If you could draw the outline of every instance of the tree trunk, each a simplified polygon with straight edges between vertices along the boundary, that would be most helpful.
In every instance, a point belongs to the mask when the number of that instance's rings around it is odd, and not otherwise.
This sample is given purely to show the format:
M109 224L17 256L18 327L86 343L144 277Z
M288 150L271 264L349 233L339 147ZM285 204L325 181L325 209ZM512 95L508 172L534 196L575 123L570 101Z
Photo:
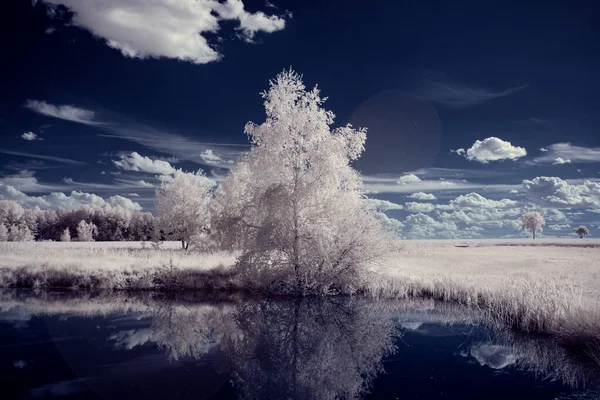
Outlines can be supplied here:
M535 239L535 229L532 234L533 234L533 239Z

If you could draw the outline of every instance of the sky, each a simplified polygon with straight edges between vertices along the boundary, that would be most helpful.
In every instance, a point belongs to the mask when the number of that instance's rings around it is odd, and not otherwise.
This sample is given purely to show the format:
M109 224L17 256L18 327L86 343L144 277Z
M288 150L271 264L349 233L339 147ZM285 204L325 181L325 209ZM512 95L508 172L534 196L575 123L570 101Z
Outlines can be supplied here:
M239 155L250 149L243 127L248 121L263 122L265 115L260 94L277 74L290 66L302 75L308 88L318 84L336 118L335 127L347 124L368 128L366 152L354 165L362 174L368 196L388 217L387 223L407 238L521 237L519 218L524 211L537 210L546 216L543 236L570 237L573 226L587 225L592 237L600 228L600 54L599 6L592 1L547 1L542 3L515 1L397 1L305 0L301 1L127 0L20 0L7 3L3 28L3 61L0 66L0 199L13 199L27 207L74 208L87 204L111 204L153 212L154 189L177 168L192 172L201 169L218 183L223 180Z

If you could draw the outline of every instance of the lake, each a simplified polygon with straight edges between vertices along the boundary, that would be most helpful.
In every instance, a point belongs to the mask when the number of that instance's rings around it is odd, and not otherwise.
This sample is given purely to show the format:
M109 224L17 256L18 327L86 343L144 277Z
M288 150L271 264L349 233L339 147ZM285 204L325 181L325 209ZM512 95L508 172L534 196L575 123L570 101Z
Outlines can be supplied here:
M581 343L577 346L564 346L550 338L520 334L498 325L491 325L473 309L427 299L395 301L379 301L345 297L319 298L257 298L237 296L220 296L105 293L90 294L61 292L49 293L10 291L0 295L0 373L3 378L0 399L64 398L69 399L332 399L336 398L397 399L599 399L599 365L590 360L600 360L598 350Z

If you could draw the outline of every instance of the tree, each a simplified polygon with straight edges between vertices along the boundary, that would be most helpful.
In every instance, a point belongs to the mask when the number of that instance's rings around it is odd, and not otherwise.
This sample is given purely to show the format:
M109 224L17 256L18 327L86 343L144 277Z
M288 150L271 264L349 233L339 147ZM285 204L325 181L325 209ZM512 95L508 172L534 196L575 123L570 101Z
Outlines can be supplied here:
M335 115L322 107L324 102L317 87L307 92L300 76L290 69L281 73L270 84L270 90L262 93L267 116L266 121L259 125L249 122L244 129L252 144L251 151L241 158L217 191L214 209L215 219L213 227L222 245L241 248L243 254L237 263L245 277L262 286L294 287L297 292L338 290L344 287L350 291L365 270L360 268L389 250L389 235L382 229L378 214L363 198L362 183L358 173L349 165L363 153L367 129L355 129L350 125L331 130Z
M522 226L523 230L532 233L532 238L535 239L535 233L541 231L542 226L546 223L543 217L539 212L532 211L527 213L523 214L522 219Z
M574 232L581 238L582 238L585 236L589 235L589 231L587 227L583 226L579 226L579 227L574 228Z
M32 233L28 227L24 224L14 225L10 226L8 236L8 241L19 242L33 241L34 237Z
M94 241L94 237L98 234L97 226L92 223L88 223L84 220L81 220L77 226L77 235L78 241Z
M61 233L60 237L60 241L63 242L69 242L71 241L71 237L70 233L69 228L65 228L63 232Z
M179 170L174 174L174 178L163 182L156 192L155 200L160 229L164 230L167 236L181 241L182 249L188 249L191 240L199 235L210 230L210 203L212 196L212 189L215 184L212 180L206 178L201 170L195 173L186 173Z
M7 227L3 224L0 223L0 242L4 242L8 241L9 233Z

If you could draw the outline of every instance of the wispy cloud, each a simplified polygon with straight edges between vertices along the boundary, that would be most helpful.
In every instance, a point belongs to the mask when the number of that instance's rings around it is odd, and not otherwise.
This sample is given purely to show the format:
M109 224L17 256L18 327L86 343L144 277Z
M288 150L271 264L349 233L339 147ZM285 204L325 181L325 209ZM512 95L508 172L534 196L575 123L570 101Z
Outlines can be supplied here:
M27 100L24 105L24 107L43 115L88 125L100 125L100 122L94 120L95 114L93 111L69 105L55 105L48 103L45 101L31 100Z
M413 93L418 97L424 100L444 106L452 108L461 108L472 107L491 100L511 95L525 88L525 85L496 91L480 87L470 86L464 84L443 80L425 79L420 87Z
M600 147L593 147L577 146L570 143L557 143L540 149L544 154L533 161L540 163L564 164L565 162L576 163L600 163Z
M77 165L85 165L84 162L59 157L43 155L29 153L0 149L0 153L5 154L11 155L31 158L49 161L53 161L66 164Z
M475 190L473 189L496 191L508 191L512 189L518 189L522 185L504 184L494 184L474 182L469 182L465 180L444 180L420 179L412 174L408 174L403 177L393 176L363 176L363 180L365 189L368 193L404 193L427 192L437 192L441 191L454 192L458 192L466 190ZM415 176L419 180L414 179Z

